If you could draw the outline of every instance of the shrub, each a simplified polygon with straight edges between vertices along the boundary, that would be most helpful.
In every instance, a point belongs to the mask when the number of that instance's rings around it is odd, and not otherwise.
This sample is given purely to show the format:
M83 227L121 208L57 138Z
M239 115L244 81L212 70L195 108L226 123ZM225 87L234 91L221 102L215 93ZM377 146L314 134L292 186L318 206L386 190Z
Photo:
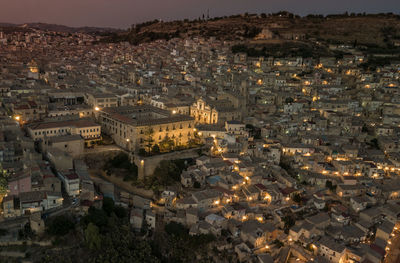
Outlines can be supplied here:
M63 236L69 233L69 231L74 229L75 227L75 225L73 221L70 217L62 215L63 216L58 216L53 219L50 223L48 227L47 232L52 235L61 236Z

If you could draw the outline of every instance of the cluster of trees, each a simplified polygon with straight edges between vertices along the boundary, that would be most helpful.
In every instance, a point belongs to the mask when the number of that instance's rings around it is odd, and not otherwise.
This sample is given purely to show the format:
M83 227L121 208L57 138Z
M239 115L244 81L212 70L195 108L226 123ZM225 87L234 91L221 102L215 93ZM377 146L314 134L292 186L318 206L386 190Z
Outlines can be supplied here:
M331 190L331 191L335 191L336 189L336 185L332 185L334 184L329 180L327 180L325 186L327 188Z
M165 232L168 234L155 240L157 244L161 246L160 249L163 254L166 258L168 262L192 262L198 254L202 259L207 260L207 258L211 260L209 253L210 249L208 245L212 242L216 240L216 237L210 234L204 234L193 236L189 235L189 230L181 224L174 222L169 222L165 227Z
M163 152L169 152L175 150L179 150L184 149L188 147L194 147L199 145L200 143L200 139L197 134L196 134L194 139L190 140L189 141L187 145L177 145L177 144L176 140L180 138L173 138L166 136L163 140L158 143L160 144L155 144L154 135L154 130L150 127L148 127L144 132L144 148L140 148L138 152L139 156L149 156Z
M368 70L375 71L377 67L380 67L391 64L392 63L399 62L400 60L400 56L394 57L380 57L370 56L366 62L365 62L360 65L364 70Z
M112 175L111 174L114 169L122 169L126 170L126 175L124 176L124 180L127 181L133 181L137 179L138 175L138 168L135 164L131 162L129 157L128 154L122 152L120 153L114 157L108 160L103 167L103 171L104 169L108 175Z
M122 207L116 206L111 198L104 197L102 209L90 208L87 216L82 219L82 226L84 229L85 243L92 253L92 262L160 262L154 254L151 248L149 241L143 240L132 232L129 225L128 212Z
M293 218L295 217L291 215L287 215L283 217L282 220L284 223L284 232L287 233L289 232L290 228L294 226L296 222L295 218Z
M106 262L160 262L152 248L151 241L143 239L135 234L131 231L128 217L128 212L122 206L116 206L111 198L104 197L102 209L90 208L87 215L82 218L79 223L68 216L58 216L50 223L47 231L52 235L59 237L73 231L78 240L73 248L74 253L67 249L58 251L55 253L49 250L43 256L40 262L91 262L95 263Z
M129 223L127 211L123 208L115 205L112 199L104 197L102 209L91 207L86 215L80 221L72 220L67 216L60 216L54 219L50 225L48 230L54 235L63 235L73 231L78 240L72 247L59 250L46 250L41 257L40 262L88 262L92 263L113 262L123 263L134 262L191 262L198 255L205 259L210 259L209 252L209 244L217 239L212 235L207 235L189 236L189 230L182 225L178 223L171 222L165 226L165 232L159 232L152 238L146 237L132 231Z
M246 124L246 128L249 132L249 135L253 137L255 138L253 139L261 139L261 129L250 124Z
M243 36L247 38L253 38L257 36L261 31L262 29L255 26L250 26L250 27L246 25L245 26L245 31Z
M75 224L74 220L71 216L67 215L60 215L62 216L58 216L51 220L51 221L48 225L47 229L46 229L48 234L55 236L63 236L67 234L71 231L75 229Z
M142 43L151 42L157 40L171 40L169 39L180 37L180 32L181 31L177 30L173 32L162 32L146 31L138 33L132 32L128 34L127 41L133 45L137 45Z
M193 163L193 159L179 159L175 160L162 160L159 164L154 171L153 176L147 177L145 179L145 185L147 188L151 188L156 192L159 188L159 187L171 185L176 183L180 181L180 175L189 165Z
M153 20L141 23L135 24L134 24L131 26L131 30L133 30L137 33L139 33L140 32L142 28L155 24L161 22L157 19L156 19L154 20Z

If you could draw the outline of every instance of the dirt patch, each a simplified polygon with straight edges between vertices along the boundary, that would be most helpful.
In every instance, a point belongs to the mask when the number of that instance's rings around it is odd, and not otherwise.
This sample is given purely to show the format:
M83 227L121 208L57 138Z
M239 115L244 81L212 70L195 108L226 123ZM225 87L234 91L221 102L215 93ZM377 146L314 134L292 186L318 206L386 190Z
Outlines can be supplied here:
M132 185L132 182L126 181L123 180L123 177L113 174L109 176L103 171L99 169L90 169L89 172L91 177L97 177L114 184L116 186L122 190L127 192L131 194L138 195L147 198L153 198L154 194L152 190L147 190L142 188L138 188Z

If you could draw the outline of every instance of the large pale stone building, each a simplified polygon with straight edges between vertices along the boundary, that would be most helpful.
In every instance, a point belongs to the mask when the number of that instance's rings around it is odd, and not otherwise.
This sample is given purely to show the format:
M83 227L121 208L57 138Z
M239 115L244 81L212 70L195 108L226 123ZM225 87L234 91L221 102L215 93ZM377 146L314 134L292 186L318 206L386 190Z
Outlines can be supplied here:
M174 114L169 111L157 108L150 105L141 105L139 106L126 106L115 108L107 108L99 110L99 122L101 123L103 131L111 136L118 145L128 150L133 151L143 148L147 151L151 150L153 146L157 144L161 147L167 140L177 146L185 146L190 140L194 138L194 118L189 116Z

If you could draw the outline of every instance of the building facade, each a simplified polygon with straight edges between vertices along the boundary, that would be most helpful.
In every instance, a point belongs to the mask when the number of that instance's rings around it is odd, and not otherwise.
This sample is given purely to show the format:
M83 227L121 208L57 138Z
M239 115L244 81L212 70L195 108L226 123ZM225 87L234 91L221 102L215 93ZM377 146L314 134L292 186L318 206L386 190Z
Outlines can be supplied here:
M101 123L103 131L111 136L118 145L128 150L133 151L142 148L149 152L152 146L157 145L161 146L166 141L172 142L176 146L185 146L194 136L194 119L189 116L174 114L166 110L164 110L148 105L143 105L139 106L129 106L114 108L107 108L99 111L99 122Z

